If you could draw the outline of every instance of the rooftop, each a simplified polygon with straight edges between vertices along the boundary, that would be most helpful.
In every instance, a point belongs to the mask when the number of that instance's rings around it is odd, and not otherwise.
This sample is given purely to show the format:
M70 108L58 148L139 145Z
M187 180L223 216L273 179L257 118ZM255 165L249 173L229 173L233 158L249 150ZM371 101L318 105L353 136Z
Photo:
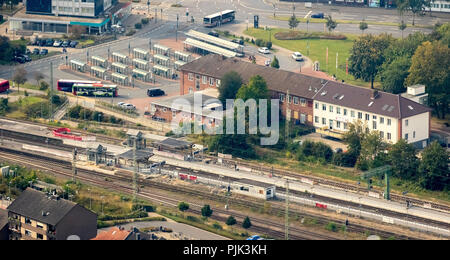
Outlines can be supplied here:
M24 19L26 20L47 21L57 22L68 23L72 22L79 23L86 23L99 24L103 23L105 19L103 18L90 18L82 17L62 16L46 15L34 14L26 13L26 8L23 8L23 9L19 11L12 17L8 18L13 20L18 18L20 20Z
M254 186L259 187L266 188L275 187L275 185L273 184L261 182L253 180L247 179L240 179L233 182L236 184L245 184Z
M179 69L182 71L193 72L217 78L221 78L227 73L231 71L237 71L241 76L244 83L248 83L249 79L253 76L260 75L266 80L269 90L285 93L289 90L290 94L296 96L308 98L312 98L326 81L322 79L288 71L276 69L271 67L254 64L234 58L226 58L219 55L212 54L200 58L184 65Z
M8 212L6 210L0 209L0 231L8 222Z
M333 81L328 81L322 89L318 92L314 98L317 101L338 105L385 116L399 119L408 117L419 114L425 113L431 111L428 107L422 105L401 96L385 92L359 87L349 85Z
M113 227L106 231L100 231L96 237L91 240L126 240L130 234L132 232L119 227Z
M27 188L20 196L13 201L11 205L7 209L9 211L20 215L25 216L43 223L54 225L58 224L74 207L79 206L75 203L64 199L58 199L49 197L46 193L40 192L30 188Z

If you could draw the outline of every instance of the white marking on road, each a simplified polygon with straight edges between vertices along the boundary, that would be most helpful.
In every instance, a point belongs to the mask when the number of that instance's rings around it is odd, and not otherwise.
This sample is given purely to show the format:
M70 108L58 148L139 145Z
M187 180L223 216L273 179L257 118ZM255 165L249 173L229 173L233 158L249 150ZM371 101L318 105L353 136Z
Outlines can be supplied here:
M308 17L308 15L309 17L312 12L313 11L310 11L305 15L304 19L307 19Z

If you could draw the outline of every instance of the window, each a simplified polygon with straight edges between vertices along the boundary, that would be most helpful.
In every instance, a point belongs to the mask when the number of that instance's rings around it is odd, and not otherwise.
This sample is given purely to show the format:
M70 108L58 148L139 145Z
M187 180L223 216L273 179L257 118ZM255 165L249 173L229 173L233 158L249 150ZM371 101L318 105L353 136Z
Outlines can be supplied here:
M209 83L211 86L214 86L214 78L210 78Z
M315 123L319 123L319 117L317 116L315 116Z
M315 109L318 109L319 107L319 103L316 102L315 105Z
M333 112L333 106L330 105L329 108L329 112Z
M391 133L387 133L387 139L390 140L391 140Z
M37 222L36 226L37 228L42 229L45 227L41 224L38 224Z
M25 218L25 224L31 224L31 219L27 218Z
M384 117L380 117L380 124L384 124Z
M25 235L27 236L31 236L32 234L32 232L28 230L25 230Z
M199 80L196 80L196 82L195 80L196 90L200 90L200 84Z
M368 120L366 121L370 120L370 115L369 114L365 114L365 120Z
M294 104L299 104L299 98L298 97L294 97L293 100L294 100Z
M380 133L380 136L383 140L384 138L384 132L382 131L378 132Z
M362 119L362 112L358 112L358 119Z
M281 103L282 102L286 101L285 100L285 94L280 93L279 95Z
M197 74L195 75L196 79L200 79L200 75Z
M407 132L405 135L405 140L409 140L408 139L409 136Z
M336 127L339 128L340 128L341 122L340 121L336 121Z
M377 128L377 122L375 121L373 121L373 130L376 130Z
M373 115L373 120L376 120L377 118L377 116L375 115Z
M289 95L288 101L291 105L292 103L292 97L293 96Z
M409 120L405 120L405 125L408 126Z
M175 118L177 114L176 111L172 111L172 117Z
M337 107L336 109L336 113L338 114L342 113L339 111L341 111L340 107Z
M347 109L343 109L343 115L346 116L347 114Z
M325 125L326 123L326 118L322 118L322 124Z
M192 73L188 73L188 79L189 81L193 81L194 78Z
M415 133L417 132L413 131L413 137L414 139L416 134Z
M163 111L164 112L168 111L167 110L164 106Z
M300 98L301 107L302 106L306 106L306 99L302 98Z
M351 110L351 117L355 117L355 111Z
M322 110L325 111L326 111L326 105L324 103L322 106Z
M216 79L216 86L219 87L220 87L221 81L220 79Z
M202 84L207 84L207 76L202 76Z
M44 236L41 234L37 233L37 239L42 240L44 239Z
M387 119L387 125L390 126L391 124L391 119Z
M348 128L348 124L344 122L344 129L347 130Z

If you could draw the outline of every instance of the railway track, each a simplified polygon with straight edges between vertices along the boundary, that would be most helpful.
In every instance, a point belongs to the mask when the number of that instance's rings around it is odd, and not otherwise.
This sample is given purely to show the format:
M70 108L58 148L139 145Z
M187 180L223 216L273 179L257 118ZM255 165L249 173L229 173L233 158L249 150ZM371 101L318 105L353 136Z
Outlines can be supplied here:
M13 151L12 153L8 152L4 153L0 156L6 159L16 158L15 161L24 164L24 161L21 156L27 156L27 164L30 166L46 171L52 172L54 170L48 168L47 165L53 165L55 169L66 169L67 173L61 174L71 178L71 163L52 158L48 158L40 155L34 155L18 151ZM226 197L198 191L198 190L185 187L180 187L147 180L140 179L138 184L146 187L155 188L168 191L187 194L190 197L197 197L209 199L215 201L226 202ZM368 232L372 234L377 234L385 238L393 236L399 239L413 239L410 237L385 231L382 231L364 226L353 224L348 227L348 231L363 233ZM100 186L105 187L104 179L107 178L127 183L131 183L131 174L118 176L105 174L79 169L78 173L90 176L91 179L94 176L98 177L102 180ZM230 204L236 205L247 208L260 208L264 207L264 203L248 200L230 199L229 200ZM304 212L299 213L299 212L290 211L291 216L297 215L302 215L306 217L311 217L317 220L321 224L326 224L333 220L308 214ZM270 214L275 215L284 215L284 210L283 205L272 208ZM284 230L284 225L280 225L279 223L270 223L270 225L279 229L280 230ZM224 212L230 214L229 212L220 209L214 210L217 212ZM336 239L330 237L326 238L322 237L321 239ZM262 223L268 223L268 220L263 220ZM43 163L44 161L46 166L39 165ZM124 187L131 189L128 185ZM34 163L30 165L30 161ZM5 150L3 147L0 150ZM154 194L153 189L151 194ZM21 154L20 156L16 154Z
M133 194L134 191L132 187L123 183L123 182L130 183L132 180L124 177L119 177L83 170L79 170L76 179L105 188L111 189L129 194ZM0 158L15 162L22 165L29 166L48 172L70 178L72 177L71 168L70 164L62 167L60 163L57 163L53 160L45 161L45 166L43 165L41 156L36 156L39 158L33 158L27 157L26 163L21 156L7 152L2 152ZM263 219L253 217L252 220L253 225L250 231L267 234L270 237L278 238L280 239L284 238L284 226L279 223ZM168 198L167 195L160 195L156 194L153 188L161 189L165 190L174 191L173 189L167 189L166 185L159 185L155 182L148 186L149 182L141 181L138 183L152 188L151 193L146 189L140 190L139 195L142 198L173 206L177 206L179 201L176 199ZM306 230L301 229L294 227L290 227L290 238L298 240L336 240L336 237L319 234ZM212 216L213 219L225 222L228 215L233 214L238 220L242 220L247 216L237 212L233 212L220 209L214 209L214 212L221 214L221 216ZM201 215L200 208L203 206L193 203L189 204L195 208L190 211ZM194 196L204 196L205 194L189 191L187 193ZM104 178L115 179L122 182L122 183L117 182L105 181ZM249 203L241 203L245 206L249 206ZM177 192L182 192L183 189L177 189ZM214 196L208 196L210 200Z
M321 185L354 192L367 192L367 189L359 186L327 179L285 170L264 166L260 164L251 163L243 160L223 159L224 164L233 165L238 165L250 168L254 171L259 171L276 175L289 177L297 179L301 178L305 178ZM391 193L391 200L404 203L408 200L413 206L424 207L428 205L433 209L442 210L440 211L450 212L450 206L429 201L427 201L411 197ZM97 134L89 133L77 130L74 130L73 133L88 134L96 137L98 141L105 141L108 143L119 144L124 140L108 136ZM32 124L47 127L52 130L57 129L57 127L53 127L40 123L16 119L12 120L8 118L0 117L0 119L3 119L11 121L15 121L28 124ZM205 157L217 161L218 157L207 155L202 155ZM67 151L74 149L72 148L64 147L63 149ZM168 149L169 151L178 153L181 151ZM30 142L24 139L21 139L21 142Z

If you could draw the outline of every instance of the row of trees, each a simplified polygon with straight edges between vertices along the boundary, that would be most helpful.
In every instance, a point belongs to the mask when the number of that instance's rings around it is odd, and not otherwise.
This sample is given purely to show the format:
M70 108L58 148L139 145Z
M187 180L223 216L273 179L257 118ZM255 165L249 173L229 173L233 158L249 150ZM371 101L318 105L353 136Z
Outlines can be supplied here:
M392 145L385 144L378 131L367 132L365 126L359 121L354 124L350 124L349 130L345 135L345 140L348 145L348 151L343 154L354 159L353 164L360 170L367 170L389 164L393 169L393 176L404 180L413 181L417 181L423 188L431 190L446 190L450 189L450 172L448 167L450 154L437 142L433 142L422 151L422 159L419 159L417 151L413 145L402 139Z
M4 36L0 36L0 62L7 63L11 62L13 60L14 56L20 54L24 54L26 50L26 45L24 42L20 41L13 41L11 42L8 37Z
M450 83L450 23L436 26L433 32L428 35L418 32L410 35L404 39L395 39L390 35L384 34L377 36L369 35L363 36L356 40L351 50L349 61L349 71L354 77L371 83L371 88L374 88L374 81L377 79L381 80L383 90L392 93L396 94L404 92L407 86L417 84L425 84L429 97L429 104L434 110L436 114L439 118L445 118L450 100L450 90L448 87Z
M211 217L213 213L213 211L210 206L210 205L207 204L202 207L201 212L202 216L206 218ZM184 202L180 202L178 205L178 209L183 212L187 211L190 207L188 203ZM231 226L238 224L236 220L233 216L229 216L226 221L226 225ZM242 227L246 229L250 228L252 225L249 217L247 216L244 220L242 224Z
M324 19L326 20L325 24L328 29L329 33L330 33L336 28L338 24L336 20L333 20L331 15L329 15ZM290 18L289 17L288 24L290 29L293 30L299 26L300 22L294 13ZM309 20L307 20L307 23L309 23Z

